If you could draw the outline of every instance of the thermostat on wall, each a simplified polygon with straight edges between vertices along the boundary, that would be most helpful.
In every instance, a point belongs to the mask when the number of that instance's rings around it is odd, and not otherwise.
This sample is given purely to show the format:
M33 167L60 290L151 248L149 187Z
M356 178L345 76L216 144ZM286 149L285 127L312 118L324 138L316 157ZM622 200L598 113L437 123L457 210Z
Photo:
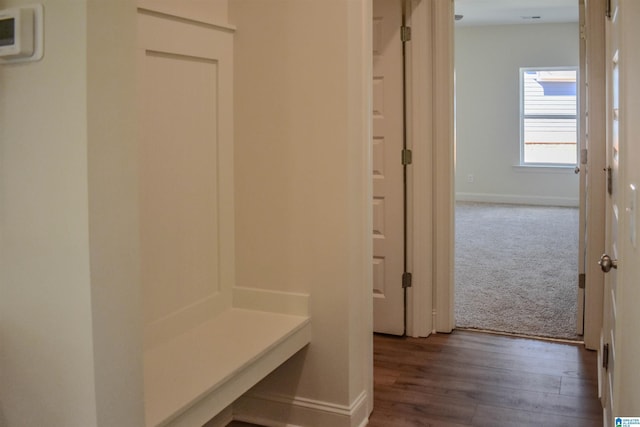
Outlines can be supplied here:
M0 10L0 63L8 63L30 61L38 60L42 58L43 48L43 9L42 5L31 5L12 9Z

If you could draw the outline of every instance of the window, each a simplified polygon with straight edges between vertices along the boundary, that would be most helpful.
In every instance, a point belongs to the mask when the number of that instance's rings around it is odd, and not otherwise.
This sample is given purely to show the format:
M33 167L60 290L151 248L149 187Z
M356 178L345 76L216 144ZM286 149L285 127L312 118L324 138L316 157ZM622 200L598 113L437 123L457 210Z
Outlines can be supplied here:
M577 70L573 68L522 68L520 72L521 90L521 165L575 165L577 161L577 103L576 90Z

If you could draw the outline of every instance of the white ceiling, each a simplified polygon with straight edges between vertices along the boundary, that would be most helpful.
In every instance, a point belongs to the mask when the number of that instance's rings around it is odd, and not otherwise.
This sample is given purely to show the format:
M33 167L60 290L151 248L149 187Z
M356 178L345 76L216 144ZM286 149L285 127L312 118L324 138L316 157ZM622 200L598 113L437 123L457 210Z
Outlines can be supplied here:
M578 0L455 0L455 14L464 16L462 20L455 22L459 26L484 25L526 24L535 23L555 23L578 22ZM534 16L539 16L539 19L530 19Z

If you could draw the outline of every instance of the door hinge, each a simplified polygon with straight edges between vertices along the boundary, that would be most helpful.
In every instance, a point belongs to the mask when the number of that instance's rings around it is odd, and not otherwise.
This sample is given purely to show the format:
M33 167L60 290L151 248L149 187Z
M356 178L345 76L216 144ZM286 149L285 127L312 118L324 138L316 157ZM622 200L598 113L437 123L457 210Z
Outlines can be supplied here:
M612 7L611 0L607 0L606 3L606 13L605 11L606 18L611 19L612 17Z
M580 273L579 275L579 279L578 281L579 289L585 289L586 283L586 274L584 273Z
M608 195L611 196L613 192L612 172L612 168L610 166L605 169L606 174L607 188Z
M606 370L608 370L609 362L609 344L605 344L603 345L602 354L602 367Z
M402 165L408 165L412 164L412 151L409 149L403 149L402 152L401 157Z
M588 157L588 150L586 149L581 149L580 152L580 163L584 165L588 164L587 163Z
M412 274L409 272L404 272L402 276L402 286L403 288L407 288L412 287Z
M401 40L403 43L406 42L411 41L411 27L405 26L401 26L401 31L400 36L401 34Z

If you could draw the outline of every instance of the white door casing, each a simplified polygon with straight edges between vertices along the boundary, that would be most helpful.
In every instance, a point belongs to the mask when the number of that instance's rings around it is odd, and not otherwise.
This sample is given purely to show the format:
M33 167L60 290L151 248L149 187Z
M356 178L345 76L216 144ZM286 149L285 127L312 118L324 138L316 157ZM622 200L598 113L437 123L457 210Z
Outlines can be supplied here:
M433 195L431 199L435 206L433 210L435 228L433 232L433 284L434 331L449 332L454 328L453 234L453 179L454 163L453 154L455 143L453 132L453 69L452 65L453 47L453 1L427 2L434 16L432 21L428 23L433 37L431 57L433 61L433 88L434 110L430 116L433 121L434 137L433 146ZM586 167L581 167L581 174L585 174L586 200L585 226L588 237L584 249L586 256L584 265L586 276L586 288L584 292L584 334L585 346L590 349L598 349L602 320L602 275L597 264L592 260L601 253L604 243L604 196L601 191L604 187L604 176L601 172L604 166L604 54L604 24L602 19L605 0L585 0L585 22L584 35L588 41L585 47L586 62L585 66L589 84L585 98L589 115L585 132L589 137L586 141L588 152ZM416 46L421 41L413 39L414 49L419 50ZM414 0L420 6L428 0ZM419 118L414 111L413 120ZM580 84L585 85L587 80L581 80ZM417 179L416 188L422 183ZM414 169L418 170L418 164L414 164ZM411 302L411 306L417 306L416 302ZM416 203L417 207L425 205Z
M454 8L453 0L408 0L406 22L411 26L411 40L407 45L407 104L408 138L414 159L408 172L409 216L408 231L408 267L412 274L413 282L407 293L407 334L416 337L424 337L435 331L448 333L454 329L454 279L453 275L454 241L454 86L453 51Z
M402 22L402 6L400 0L374 0L373 5L373 165L373 267L374 331L399 335L405 332L405 311L404 290L402 286L402 277L404 270L404 218L403 195L403 166L401 162L401 154L403 147L403 69L402 42L400 36L400 30Z
M433 40L434 50L433 125L434 131L433 142L434 148L432 165L434 176L434 199L433 203L434 215L434 272L433 279L435 306L434 329L439 332L451 332L455 327L454 304L454 250L455 234L454 230L455 200L454 187L455 155L454 114L454 0L441 1L433 0Z
M433 288L434 248L433 238L434 220L433 198L434 194L433 158L434 142L434 98L433 27L432 22L434 14L432 0L411 0L406 2L405 22L411 29L411 41L406 44L406 65L407 127L408 144L411 148L413 161L407 172L407 191L410 196L408 203L407 267L412 275L412 286L407 289L407 334L413 337L425 337L432 333L434 320L434 295Z
M453 157L447 150L453 151L455 145L453 135L449 136L447 130L453 131L453 71L448 72L453 51L453 24L446 16L453 15L453 1L434 2L427 0L412 0L414 10L427 10L423 15L433 14L433 19L416 20L412 29L414 35L423 24L428 29L424 32L433 38L428 43L420 38L414 38L411 44L411 53L427 52L425 63L433 62L422 68L434 73L432 77L433 88L428 83L423 87L433 100L433 105L412 105L415 109L409 117L415 123L411 129L419 143L414 145L414 174L420 170L421 164L415 161L423 140L428 142L425 147L432 150L429 165L431 173L428 178L415 177L414 198L433 189L429 202L437 205L431 209L426 202L416 201L414 211L433 213L433 223L438 225L431 231L425 226L423 235L416 230L414 249L421 249L422 254L434 253L427 257L429 262L434 264L431 269L433 281L426 286L428 292L433 291L433 309L434 317L433 330L447 332L453 328L453 239L446 236L453 231L453 207L447 197L453 198L452 174L454 169ZM585 262L586 286L584 293L584 339L586 348L599 349L602 324L603 294L603 277L596 262L604 247L605 201L604 191L605 143L605 93L604 20L605 0L585 0L585 17L584 28L586 64L586 74L580 84L588 84L586 102L589 115L586 125L587 165L581 168L581 173L586 173L586 231L588 238L585 244L586 258ZM431 135L422 131L418 134L420 119L431 122L434 131ZM423 315L419 302L410 300L414 319ZM434 241L433 245L426 249L419 246L420 235ZM409 82L420 87L420 77L416 77ZM414 263L423 261L416 250ZM452 108L444 108L442 103L449 100ZM416 68L421 63L416 61L409 69ZM443 225L450 226L450 232L443 229ZM412 322L412 326L419 328L420 324ZM423 92L412 89L412 94ZM419 218L413 218L415 227ZM412 289L409 296L417 290Z
M408 231L408 267L412 274L413 282L407 293L407 334L416 337L424 337L433 332L450 332L455 328L454 311L454 150L454 82L453 51L454 7L453 0L408 0L407 5L407 24L411 26L411 40L407 45L407 104L408 138L414 159L408 172L409 216Z

